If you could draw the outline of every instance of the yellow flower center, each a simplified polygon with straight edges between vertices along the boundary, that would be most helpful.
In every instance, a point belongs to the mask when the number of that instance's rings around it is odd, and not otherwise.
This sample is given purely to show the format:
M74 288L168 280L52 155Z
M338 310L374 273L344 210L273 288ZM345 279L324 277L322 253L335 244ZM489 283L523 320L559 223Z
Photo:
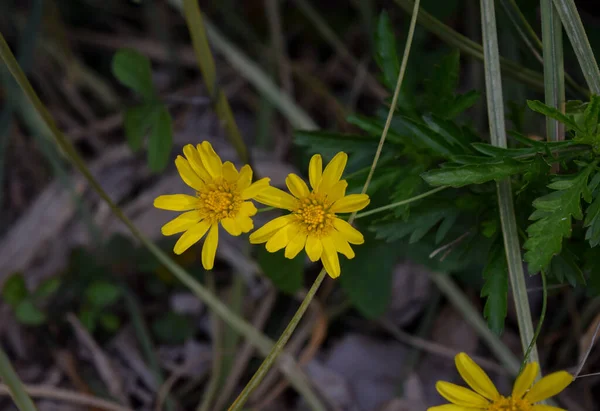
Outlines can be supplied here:
M226 181L222 180L211 184L206 185L203 190L197 193L199 200L199 204L198 209L210 223L213 223L229 217L235 217L237 214L243 201L237 185L229 183Z
M333 221L335 217L334 213L329 212L330 204L326 202L326 197L313 192L308 196L300 200L299 199L299 204L294 213L297 216L301 226L307 234L314 235L318 237L326 236L330 232L333 227Z
M532 409L532 405L530 402L523 399L510 397L505 397L501 396L488 407L486 411L529 411Z

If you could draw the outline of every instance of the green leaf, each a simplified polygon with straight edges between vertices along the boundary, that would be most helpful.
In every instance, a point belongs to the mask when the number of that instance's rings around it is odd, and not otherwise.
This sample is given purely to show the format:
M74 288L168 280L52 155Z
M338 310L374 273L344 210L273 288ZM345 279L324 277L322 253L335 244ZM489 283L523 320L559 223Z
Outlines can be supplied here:
M590 101L587 105L584 112L584 127L587 134L593 135L597 133L598 125L600 118L600 96L592 95Z
M19 322L25 325L33 326L37 326L43 324L46 320L46 314L37 308L34 304L33 300L26 298L17 305L15 309L15 316Z
M128 108L124 114L124 128L127 141L132 151L137 152L142 146L144 138L149 132L152 126L152 120L156 115L155 111L160 107L153 103L145 104Z
M101 281L96 281L89 285L85 292L85 299L90 305L98 309L104 308L113 304L122 296L122 290L120 287L109 282L100 280Z
M152 130L150 136L148 148L148 163L151 170L155 172L162 171L167 165L170 158L172 143L172 119L166 107L162 106L156 113L153 119Z
M585 285L586 283L583 273L578 263L578 258L572 251L567 248L565 248L562 253L553 257L548 268L548 276L551 278L555 278L561 283L566 279L569 284L574 287L578 284Z
M572 229L572 218L579 219L583 218L581 207L582 196L587 202L591 201L591 193L587 184L590 174L594 169L596 163L593 163L577 174L554 179L549 187L557 191L538 198L533 203L535 210L529 219L534 221L527 230L529 236L523 245L527 251L523 257L528 264L530 273L536 273L546 268L554 256L561 252L563 238L570 237Z
M460 187L472 184L480 184L494 180L500 180L515 174L521 173L525 171L531 166L531 162L519 162L509 159L489 159L488 157L487 162L479 164L472 164L457 166L449 166L442 168L431 170L421 174L423 179L432 186L438 186L449 185L455 187Z
M382 315L388 306L391 298L393 268L397 259L396 254L397 244L389 243L368 239L363 245L355 248L356 256L351 260L341 259L342 272L340 279L340 284L357 310L367 318L373 319Z
M155 336L161 343L168 344L178 345L183 343L194 334L195 328L188 317L170 311L164 314L163 314L152 323L151 328Z
M481 297L487 297L484 309L484 316L487 320L488 326L496 335L500 336L504 329L504 325L507 313L508 275L508 270L506 258L503 246L495 246L490 252L483 274L485 281L481 291Z
M559 110L555 108L546 105L540 101L536 100L528 100L527 103L530 109L546 116L554 119L564 124L566 128L578 131L582 131L572 116L564 114Z
M62 281L59 277L51 277L41 282L33 293L33 299L37 301L39 299L44 299L49 297L57 291L60 286Z
M155 98L155 93L152 81L152 73L149 59L137 51L130 49L119 49L113 57L112 64L112 71L115 77L124 85L130 88L141 95L147 100L151 100Z
M292 260L285 258L283 250L273 253L268 252L265 247L259 247L257 260L264 274L272 281L276 288L285 293L289 294L293 294L302 288L303 282L304 260L305 256L302 252Z
M587 208L585 214L584 226L588 228L585 235L585 239L589 241L590 247L596 247L600 242L600 195L597 193L593 201ZM600 175L599 173L596 176Z
M119 317L114 314L110 313L104 313L100 315L99 319L100 323L104 329L110 332L114 332L118 329L120 325L120 321Z
M8 277L5 282L2 291L2 296L5 302L10 306L14 308L29 295L23 274L19 272L17 272Z
M426 125L407 117L399 116L396 119L397 122L410 130L412 134L420 144L419 145L430 149L436 154L449 158L450 156L455 155L464 154L463 149L453 145L444 138L443 136L436 132Z
M388 15L384 10L380 15L378 23L375 41L376 41L376 52L375 59L383 74L383 80L387 88L391 90L395 88L400 67L397 51L397 46L395 37L391 23Z
M466 110L471 107L478 101L480 97L480 93L474 90L471 90L464 94L458 95L455 97L454 101L447 109L445 117L448 118L453 118L460 114Z
M439 63L435 65L431 78L424 82L425 88L426 103L428 108L434 113L445 118L454 101L454 94L458 85L459 73L459 68L460 54L458 50L453 50L450 54L446 55Z

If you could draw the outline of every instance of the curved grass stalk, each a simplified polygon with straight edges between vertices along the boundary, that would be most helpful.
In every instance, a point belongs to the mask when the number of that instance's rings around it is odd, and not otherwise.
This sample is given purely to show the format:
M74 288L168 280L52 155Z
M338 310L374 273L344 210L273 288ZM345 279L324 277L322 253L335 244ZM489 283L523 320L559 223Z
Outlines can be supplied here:
M37 409L33 402L25 390L25 388L12 366L5 352L0 347L0 377L6 385L15 404L19 409L21 411L37 411Z

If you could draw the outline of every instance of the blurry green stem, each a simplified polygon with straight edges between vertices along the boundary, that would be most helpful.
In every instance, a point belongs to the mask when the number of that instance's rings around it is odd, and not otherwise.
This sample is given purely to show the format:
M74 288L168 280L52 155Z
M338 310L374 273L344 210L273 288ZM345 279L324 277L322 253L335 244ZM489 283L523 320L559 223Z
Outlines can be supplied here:
M547 282L545 272L541 270L540 274L542 279L543 300L542 298L542 308L538 324L535 331L534 336L527 349L524 355L523 361L521 365L521 372L528 362L529 356L532 350L535 346L538 338L541 331L542 326L544 322L547 308Z
M20 411L37 411L37 410L33 402L26 392L22 383L12 366L5 352L0 347L0 378L6 385L9 388L10 394L15 404Z
M404 205L408 204L415 201L425 198L433 194L443 190L450 187L448 186L441 186L416 196L400 201L389 204L385 206L380 207L364 212L360 213L355 216L354 220L361 218L381 212L387 210Z

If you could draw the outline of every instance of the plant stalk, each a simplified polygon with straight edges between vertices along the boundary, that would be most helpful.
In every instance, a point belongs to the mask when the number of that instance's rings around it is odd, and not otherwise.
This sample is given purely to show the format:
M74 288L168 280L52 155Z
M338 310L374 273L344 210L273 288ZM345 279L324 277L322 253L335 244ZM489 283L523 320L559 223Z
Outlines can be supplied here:
M25 390L24 386L12 366L5 352L0 347L0 377L6 385L15 404L20 411L37 411L37 409L33 402Z

